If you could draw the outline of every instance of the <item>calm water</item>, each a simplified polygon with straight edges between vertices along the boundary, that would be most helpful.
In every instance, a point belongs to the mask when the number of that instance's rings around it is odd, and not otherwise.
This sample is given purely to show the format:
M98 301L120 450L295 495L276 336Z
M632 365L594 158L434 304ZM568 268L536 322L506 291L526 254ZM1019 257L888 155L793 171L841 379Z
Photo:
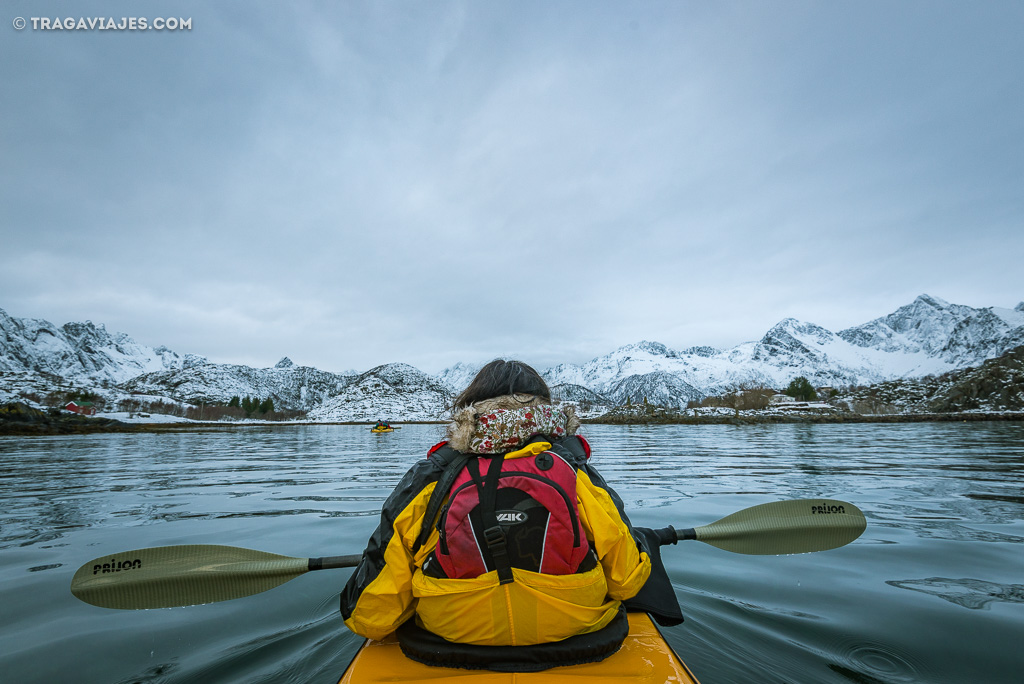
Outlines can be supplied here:
M784 498L833 497L860 505L870 520L865 535L852 545L828 552L780 557L740 556L692 541L663 550L687 622L666 633L703 684L762 683L1020 682L1024 658L1024 424L948 424L625 427L584 426L595 449L594 462L622 496L635 525L703 525L746 506ZM345 630L337 609L337 594L351 570L312 572L266 593L220 604L148 611L116 611L85 605L72 597L68 588L76 568L95 557L141 547L193 543L230 544L301 557L357 553L376 524L377 509L410 463L439 439L440 426L411 426L381 437L353 425L157 434L0 439L0 679L6 682L161 683L210 682L335 682L361 641Z

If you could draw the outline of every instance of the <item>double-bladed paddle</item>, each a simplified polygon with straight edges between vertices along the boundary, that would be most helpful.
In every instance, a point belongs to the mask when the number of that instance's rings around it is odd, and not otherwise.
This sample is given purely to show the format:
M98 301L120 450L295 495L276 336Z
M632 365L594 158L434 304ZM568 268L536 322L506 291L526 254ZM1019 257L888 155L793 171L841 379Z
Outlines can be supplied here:
M320 558L297 558L237 547L214 545L180 545L139 549L94 559L80 568L72 578L71 591L79 600L101 607L120 609L142 609L184 606L229 600L263 592L313 570L353 567L359 563L361 554ZM779 555L821 551L840 547L857 539L866 528L866 518L855 505L837 500L809 499L766 503L744 509L707 525L678 531L671 527L656 531L663 543L694 539L731 552L756 555Z

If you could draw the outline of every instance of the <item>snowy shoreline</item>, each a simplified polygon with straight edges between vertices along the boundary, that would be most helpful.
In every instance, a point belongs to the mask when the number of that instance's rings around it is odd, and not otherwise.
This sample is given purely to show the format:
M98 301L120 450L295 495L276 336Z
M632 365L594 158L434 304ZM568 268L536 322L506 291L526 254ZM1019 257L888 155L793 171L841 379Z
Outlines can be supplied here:
M1024 411L981 411L934 413L857 414L848 412L824 411L785 413L774 411L736 411L720 409L713 412L700 413L659 410L613 412L582 419L585 424L653 425L739 425L805 423L835 424L840 423L882 424L936 422L1024 421ZM0 405L0 435L15 436L42 436L123 432L167 432L187 430L214 430L251 428L347 425L368 426L373 421L268 421L248 420L233 422L222 421L212 422L187 420L174 416L155 414L136 416L124 421L111 418L115 414L87 417L65 413L57 416L20 404ZM394 426L421 424L444 424L445 421L391 421Z
M811 423L818 424L860 423L864 424L877 423L888 424L897 423L945 422L1014 421L1024 422L1024 412L977 412L931 413L864 414L846 413L813 413L791 414L744 412L737 414L731 411L712 415L692 415L680 414L637 416L626 416L610 414L591 419L585 419L583 423L634 425L687 425L730 424L734 425Z

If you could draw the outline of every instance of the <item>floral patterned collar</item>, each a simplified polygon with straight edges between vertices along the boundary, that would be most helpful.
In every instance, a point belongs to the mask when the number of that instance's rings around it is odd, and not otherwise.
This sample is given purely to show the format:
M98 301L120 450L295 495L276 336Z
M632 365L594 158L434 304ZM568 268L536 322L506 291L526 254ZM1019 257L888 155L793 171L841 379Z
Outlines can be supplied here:
M515 449L532 436L539 434L554 438L558 438L575 433L579 423L572 408L542 403L531 397L535 400L524 406L522 401L515 407L508 407L508 402L482 402L459 413L449 430L450 445L457 450L470 453L486 454L507 452Z

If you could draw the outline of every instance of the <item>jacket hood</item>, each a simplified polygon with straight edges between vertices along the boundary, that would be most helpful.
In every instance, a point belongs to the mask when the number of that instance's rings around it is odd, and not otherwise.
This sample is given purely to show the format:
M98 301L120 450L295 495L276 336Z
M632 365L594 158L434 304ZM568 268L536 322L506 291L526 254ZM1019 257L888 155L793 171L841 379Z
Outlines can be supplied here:
M513 450L534 435L540 434L554 438L575 434L580 424L572 406L554 406L538 396L524 394L516 394L497 397L478 402L455 413L447 429L448 444L454 449L466 453L491 454Z

